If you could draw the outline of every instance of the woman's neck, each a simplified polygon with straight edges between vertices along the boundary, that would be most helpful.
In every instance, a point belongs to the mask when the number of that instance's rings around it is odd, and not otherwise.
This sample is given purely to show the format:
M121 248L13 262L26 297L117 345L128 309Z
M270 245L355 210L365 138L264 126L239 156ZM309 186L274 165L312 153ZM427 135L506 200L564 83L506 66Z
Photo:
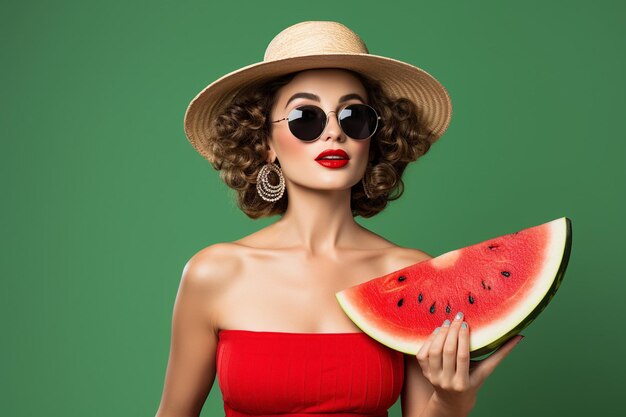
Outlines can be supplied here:
M342 248L354 247L357 243L359 234L363 229L353 218L350 207L351 195L351 189L337 190L316 190L296 186L290 188L288 208L282 218L275 224L280 235L281 243L288 247L300 249L311 256L322 254L331 256Z

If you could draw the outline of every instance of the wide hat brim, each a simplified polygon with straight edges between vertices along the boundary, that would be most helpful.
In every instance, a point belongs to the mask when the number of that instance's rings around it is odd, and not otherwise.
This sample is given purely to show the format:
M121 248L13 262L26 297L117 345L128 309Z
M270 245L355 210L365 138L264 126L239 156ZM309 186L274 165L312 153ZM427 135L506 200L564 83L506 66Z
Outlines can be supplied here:
M307 69L336 68L353 70L379 81L387 94L393 98L405 97L413 101L418 107L422 121L432 133L431 144L440 138L448 128L452 114L452 104L448 92L438 80L422 69L404 62L390 58L366 53L326 53L322 54L298 56L251 64L223 76L206 87L190 102L184 117L184 130L192 146L205 158L210 161L208 143L219 138L212 137L209 124L224 108L240 90L250 85L268 80L286 74Z

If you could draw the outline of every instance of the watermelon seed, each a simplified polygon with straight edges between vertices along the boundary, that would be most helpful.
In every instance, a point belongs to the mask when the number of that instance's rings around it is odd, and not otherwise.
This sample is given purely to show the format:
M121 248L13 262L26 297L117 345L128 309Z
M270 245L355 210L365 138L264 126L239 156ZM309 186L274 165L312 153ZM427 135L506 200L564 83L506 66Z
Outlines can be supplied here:
M481 283L483 287L483 289L486 289L486 285L484 280L482 280Z
M400 307L403 305L403 298L402 298L397 302L397 306Z
M471 294L470 292L469 296L469 300L470 304L473 304L474 303L474 299Z
M449 314L450 314L451 309L449 303L446 307L446 313Z
M493 250L495 248L496 248L500 245L491 245L487 247L491 250Z
M501 274L506 277L509 277L510 276L510 272L506 271L502 271Z
M435 312L435 306L436 302L433 302L433 303L430 308L430 313L434 314Z
M420 304L423 300L423 295L420 293L418 297L418 301Z
M401 282L405 280L407 278L404 276L400 276L398 279L399 282Z

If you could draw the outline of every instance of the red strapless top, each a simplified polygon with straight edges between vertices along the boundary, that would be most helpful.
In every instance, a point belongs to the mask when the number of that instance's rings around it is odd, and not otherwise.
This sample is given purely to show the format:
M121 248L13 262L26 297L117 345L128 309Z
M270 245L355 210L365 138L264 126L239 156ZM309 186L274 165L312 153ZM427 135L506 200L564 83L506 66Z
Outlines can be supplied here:
M224 402L225 417L265 417L269 416L294 417L328 416L339 417L388 417L388 409L398 400L404 381L404 354L386 347L364 333L302 333L268 332L241 330L220 330L216 356L216 365L218 380Z

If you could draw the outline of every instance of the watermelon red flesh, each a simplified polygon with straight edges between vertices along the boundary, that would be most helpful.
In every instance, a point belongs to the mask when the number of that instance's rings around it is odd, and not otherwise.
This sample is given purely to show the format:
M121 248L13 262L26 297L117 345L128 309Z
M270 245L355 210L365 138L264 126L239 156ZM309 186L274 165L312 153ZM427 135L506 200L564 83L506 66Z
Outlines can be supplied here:
M445 319L452 320L458 311L462 311L470 328L470 349L472 358L489 353L525 327L543 310L558 288L568 262L571 243L571 221L564 217L550 222L449 252L435 258L412 265L339 292L335 295L342 308L355 324L371 337L392 348L407 353L416 354L435 328L441 326Z

